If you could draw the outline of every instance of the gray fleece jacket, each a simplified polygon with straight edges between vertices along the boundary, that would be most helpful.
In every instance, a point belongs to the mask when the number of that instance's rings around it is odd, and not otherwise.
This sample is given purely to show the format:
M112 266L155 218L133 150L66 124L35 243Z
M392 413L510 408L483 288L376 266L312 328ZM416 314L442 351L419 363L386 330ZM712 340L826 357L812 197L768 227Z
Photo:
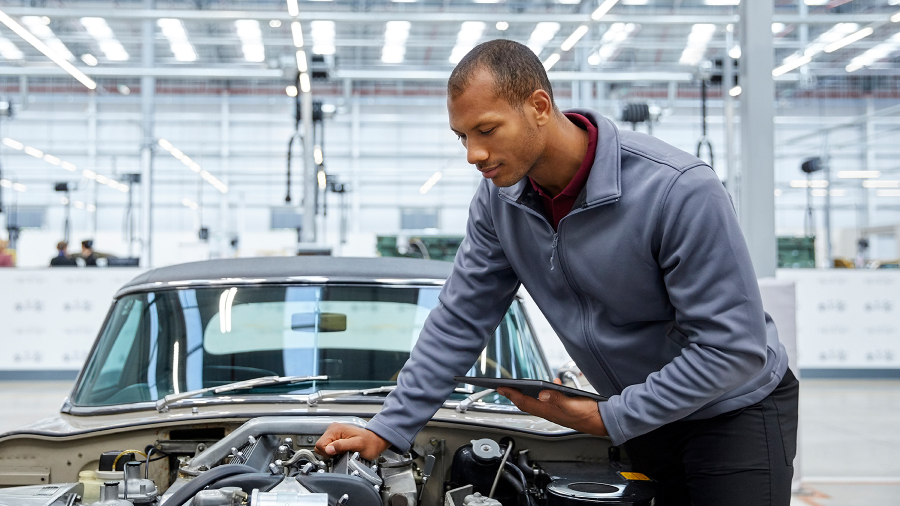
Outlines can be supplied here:
M713 171L706 163L653 137L630 131L619 131L612 122L592 111L575 109L598 127L598 147L586 187L556 232L541 212L540 199L526 178L509 188L498 188L487 180L482 181L470 205L466 236L449 277L398 380L398 388L387 397L383 408L366 427L401 449L406 449L457 384L451 378L468 372L510 304L520 284L525 286L587 379L608 400L598 407L614 445L681 419L704 419L758 402L773 390L787 369L787 356L771 319L764 313L752 263L729 196Z

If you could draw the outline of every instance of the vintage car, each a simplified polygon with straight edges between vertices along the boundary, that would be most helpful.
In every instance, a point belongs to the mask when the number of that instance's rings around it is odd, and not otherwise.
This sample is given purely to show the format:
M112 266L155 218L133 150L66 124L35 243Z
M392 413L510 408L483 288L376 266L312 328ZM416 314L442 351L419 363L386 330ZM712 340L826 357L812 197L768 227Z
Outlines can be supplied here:
M0 504L6 506L133 506L413 506L422 505L475 506L539 506L605 504L652 504L653 481L628 469L626 460L608 439L582 434L524 413L493 392L461 384L418 435L409 453L386 452L372 463L350 453L327 460L314 452L315 442L332 422L361 425L378 411L391 389L452 267L450 263L394 258L297 257L221 260L184 264L147 271L120 289L72 391L58 415L0 436ZM553 378L520 299L514 301L468 375L497 378Z

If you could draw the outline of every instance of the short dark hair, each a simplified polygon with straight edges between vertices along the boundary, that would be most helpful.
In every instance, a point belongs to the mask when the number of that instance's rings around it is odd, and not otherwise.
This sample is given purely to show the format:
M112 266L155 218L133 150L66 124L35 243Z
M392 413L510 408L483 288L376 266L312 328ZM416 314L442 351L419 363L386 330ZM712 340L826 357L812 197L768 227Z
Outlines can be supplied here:
M548 76L540 60L531 49L521 43L504 39L497 39L480 44L465 55L452 72L447 85L448 93L451 98L457 97L467 89L470 80L476 71L483 68L489 70L494 78L496 94L518 109L538 89L544 90L550 97L554 110L557 110Z

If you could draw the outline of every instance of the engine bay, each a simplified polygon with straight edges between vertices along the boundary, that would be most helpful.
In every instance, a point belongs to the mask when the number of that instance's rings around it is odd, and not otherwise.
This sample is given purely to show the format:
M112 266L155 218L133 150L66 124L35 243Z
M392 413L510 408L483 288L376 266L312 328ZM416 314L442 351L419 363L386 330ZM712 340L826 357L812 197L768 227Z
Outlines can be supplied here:
M140 449L107 447L94 458L76 453L87 462L77 472L77 481L59 483L58 476L72 476L75 466L70 458L64 472L48 473L43 484L0 488L0 504L8 506L486 506L574 506L594 504L651 505L654 497L654 481L631 471L615 446L578 436L550 441L533 436L474 427L429 427L420 434L410 452L402 454L387 450L375 461L364 460L355 452L325 460L314 452L314 443L332 421L364 425L360 418L279 416L254 418L227 432L224 427L181 428L164 432L167 437L150 441Z

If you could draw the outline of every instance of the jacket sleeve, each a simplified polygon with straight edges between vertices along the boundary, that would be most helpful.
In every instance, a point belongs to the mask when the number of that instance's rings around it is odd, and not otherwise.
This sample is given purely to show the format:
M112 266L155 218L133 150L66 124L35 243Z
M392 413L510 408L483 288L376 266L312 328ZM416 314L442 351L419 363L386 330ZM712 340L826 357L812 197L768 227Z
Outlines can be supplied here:
M430 313L408 360L398 376L397 387L387 398L381 411L369 421L366 427L403 451L410 447L415 437L455 388L454 375L464 375L473 365L511 303L519 285L519 281L501 248L491 219L488 181L483 181L470 205L466 236L456 256L453 269L439 296L439 304Z
M730 198L713 171L708 166L700 165L683 171L672 183L660 209L657 232L659 249L658 260L670 301L675 311L675 332L682 332L687 342L680 355L658 371L649 375L644 383L629 386L619 395L600 405L601 414L613 443L618 444L668 423L682 419L729 391L750 380L763 369L767 358L765 318L758 286L748 250L737 220Z

